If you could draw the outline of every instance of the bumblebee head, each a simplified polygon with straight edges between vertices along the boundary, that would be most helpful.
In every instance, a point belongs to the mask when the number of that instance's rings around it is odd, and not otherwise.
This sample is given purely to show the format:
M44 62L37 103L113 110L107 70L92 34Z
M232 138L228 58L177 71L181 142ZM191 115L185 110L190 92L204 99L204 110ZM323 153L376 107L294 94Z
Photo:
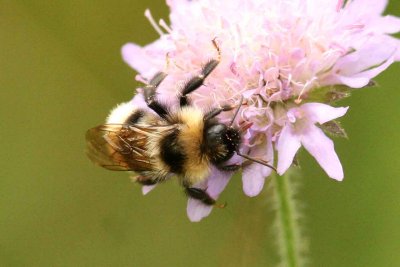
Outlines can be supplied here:
M229 160L238 149L240 145L241 141L241 137L239 131L229 126L220 123L209 126L205 132L205 148L206 152L214 164L218 164L223 162Z

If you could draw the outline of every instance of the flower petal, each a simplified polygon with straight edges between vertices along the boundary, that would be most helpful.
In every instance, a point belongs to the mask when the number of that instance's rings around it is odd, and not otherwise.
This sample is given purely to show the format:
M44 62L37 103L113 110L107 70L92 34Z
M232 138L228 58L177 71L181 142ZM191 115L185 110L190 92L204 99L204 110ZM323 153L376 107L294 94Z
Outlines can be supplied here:
M324 123L343 116L347 111L349 107L337 107L339 108L332 107L328 105L320 103L306 103L301 106L301 109L307 112L307 118L312 122L319 122L317 123L322 124Z
M142 194L145 195L149 193L151 191L157 186L155 185L146 185L142 186Z
M242 174L243 190L245 194L251 197L257 196L261 191L264 185L265 179L272 173L272 169L257 163L252 163L252 164L244 168ZM272 138L269 132L266 137L267 144L264 142L259 145L252 147L251 151L250 156L262 159L269 163L273 164L273 155Z
M336 75L330 80L333 81L329 84L343 84L348 86L352 88L360 88L365 86L369 83L370 79L371 78L365 77L355 76L348 76L350 77L344 76Z
M356 48L356 51L345 56L338 60L336 67L340 69L340 74L347 76L358 73L362 72L374 66L379 66L392 57L396 49L395 45L387 40L387 38L383 37L374 37L376 38L371 38L359 48ZM381 44L384 43L384 45Z
M199 188L206 189L206 191L212 198L217 199L220 193L224 190L232 175L232 172L223 172L215 168L212 168L211 173L207 181L197 185L195 187ZM189 218L192 222L197 222L206 217L211 213L213 206L207 205L198 200L189 197L187 207L187 214Z
M215 168L211 168L211 174L208 179L207 184L207 192L212 198L217 199L222 191L224 190L230 179L232 175L232 173L231 172L221 171Z
M342 166L338 157L334 149L333 141L326 136L321 129L314 125L310 125L310 127L307 132L308 133L301 136L301 142L307 151L316 159L319 164L331 178L342 181L344 176Z
M351 87L356 88L360 88L367 85L370 81L373 78L388 68L394 61L394 57L390 58L386 62L379 66L359 73L351 76L345 77L347 76L338 76L338 80L342 83ZM396 56L396 54L393 55Z
M385 9L387 5L388 1L389 0L355 0L350 2L349 8L353 8L359 12L359 13L371 15L376 14L378 15L382 13Z
M146 103L144 99L144 98L143 94L137 93L131 101L130 103L133 107L138 108L145 109L149 111L151 111L151 110Z
M253 197L258 195L261 191L263 187L265 181L266 175L265 177L262 173L262 168L268 168L257 163L252 163L251 165L243 169L242 175L243 189L244 193L248 196Z
M157 71L156 68L146 53L145 54L144 48L132 43L128 43L123 46L121 50L122 56L124 61L130 66L138 72L142 74L142 75L146 77L146 73L149 76L153 74Z
M373 24L373 29L377 32L381 32L390 34L394 34L400 31L400 19L397 17L389 15L386 16L382 17L381 17L375 20Z
M159 71L162 70L166 63L166 56L169 51L173 49L173 45L170 40L163 36L162 38L144 47L142 47L132 43L128 43L123 46L121 50L122 56L124 61L144 77L149 78Z
M290 124L283 127L280 135L277 146L278 156L278 162L277 171L280 176L289 168L293 161L295 155L301 145L299 138L293 134Z
M336 63L330 75L324 78L321 82L322 85L333 84L344 84L354 88L359 88L367 85L369 81L387 68L392 64L398 48L395 41L387 36L375 36L370 38L359 47L356 47L354 52L348 54L340 58Z
M187 210L187 214L190 221L194 222L198 222L209 215L211 213L213 206L203 204L202 202L196 199L190 198L188 199Z
M328 0L319 0L317 6L314 1L315 0L308 0L303 2L302 6L305 6L307 9L308 13L313 15L316 16L320 15L321 14L328 13L331 11L335 11L337 6L337 2L336 1Z

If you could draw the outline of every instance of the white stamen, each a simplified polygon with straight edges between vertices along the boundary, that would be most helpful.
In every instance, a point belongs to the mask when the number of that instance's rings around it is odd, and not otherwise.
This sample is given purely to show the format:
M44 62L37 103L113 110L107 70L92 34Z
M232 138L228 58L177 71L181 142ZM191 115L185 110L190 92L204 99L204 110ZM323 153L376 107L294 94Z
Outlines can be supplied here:
M157 24L151 14L150 10L148 9L146 9L144 14L145 16L149 21L153 27L160 36L163 36L164 34L161 29Z
M287 84L289 87L292 81L292 75L290 72L287 79Z
M307 81L304 85L298 97L295 101L296 104L300 104L302 100L301 98L303 93L304 93L306 89L308 89L309 86L316 80L317 80L317 77L313 77L312 79Z
M159 25L166 31L169 33L173 32L172 31L172 30L163 19L160 19L159 21Z

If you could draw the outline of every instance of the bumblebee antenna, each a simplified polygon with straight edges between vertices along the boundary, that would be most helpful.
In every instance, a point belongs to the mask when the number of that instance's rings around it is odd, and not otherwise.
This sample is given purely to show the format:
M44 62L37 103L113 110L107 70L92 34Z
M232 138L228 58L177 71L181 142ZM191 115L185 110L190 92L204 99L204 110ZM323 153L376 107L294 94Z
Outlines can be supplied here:
M234 121L238 114L241 106L242 106L243 100L244 98L242 94L241 97L239 105L235 112L235 113L229 125L230 128L233 124L234 122Z
M276 168L266 162L266 161L259 159L254 158L247 155L241 154L241 153L237 151L236 153L240 156L251 161L255 162L270 168L276 172L277 172Z

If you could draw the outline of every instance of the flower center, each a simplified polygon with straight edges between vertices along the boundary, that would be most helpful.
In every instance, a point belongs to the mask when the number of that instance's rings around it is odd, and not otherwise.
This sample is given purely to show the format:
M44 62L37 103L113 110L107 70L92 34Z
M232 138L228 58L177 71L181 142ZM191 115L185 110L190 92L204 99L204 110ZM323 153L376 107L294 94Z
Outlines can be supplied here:
M289 122L291 123L292 127L296 133L300 133L305 131L309 124L309 120L308 120L307 116L303 110L296 108L297 109L292 109L288 111L287 116Z

